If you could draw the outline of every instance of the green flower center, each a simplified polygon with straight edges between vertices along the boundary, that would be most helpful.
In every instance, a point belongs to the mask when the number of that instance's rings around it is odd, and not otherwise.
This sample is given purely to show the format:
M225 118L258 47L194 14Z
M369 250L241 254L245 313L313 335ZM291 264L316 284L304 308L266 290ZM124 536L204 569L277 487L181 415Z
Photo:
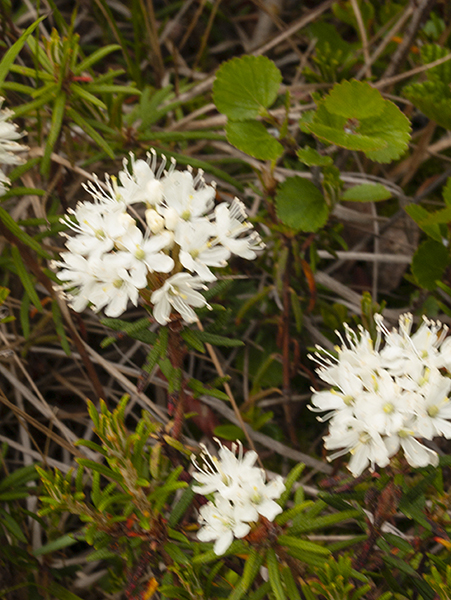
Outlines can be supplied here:
M433 418L438 415L439 409L436 405L431 405L433 406L428 407L427 412L428 416L432 418Z
M139 260L143 260L145 257L145 251L141 248L138 247L135 253L135 258Z

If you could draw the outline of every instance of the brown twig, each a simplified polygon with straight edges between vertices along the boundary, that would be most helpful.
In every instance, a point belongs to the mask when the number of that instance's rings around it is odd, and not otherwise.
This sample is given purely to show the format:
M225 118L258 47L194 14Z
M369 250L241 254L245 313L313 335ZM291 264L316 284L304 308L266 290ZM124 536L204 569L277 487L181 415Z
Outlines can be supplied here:
M405 32L403 41L393 55L390 63L384 73L382 78L383 80L391 78L396 72L406 58L415 37L420 27L422 21L435 3L435 0L421 0L418 2L411 2L413 10L412 20L411 21Z

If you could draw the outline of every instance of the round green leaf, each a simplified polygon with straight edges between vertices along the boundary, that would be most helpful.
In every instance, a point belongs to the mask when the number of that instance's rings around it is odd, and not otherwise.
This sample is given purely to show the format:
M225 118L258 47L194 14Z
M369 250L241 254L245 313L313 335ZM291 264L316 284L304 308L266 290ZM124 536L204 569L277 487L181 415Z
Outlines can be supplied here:
M385 107L382 113L378 116L362 120L359 131L362 135L373 137L386 142L387 144L385 148L372 150L365 153L367 157L374 161L382 163L387 163L399 158L407 149L410 138L410 121L399 109L395 104L384 99Z
M242 121L242 122L228 121L226 128L226 133L228 141L238 149L255 158L262 160L276 160L283 154L283 146L270 134L262 123L258 121Z
M275 200L277 215L282 222L289 227L297 231L314 232L321 228L327 221L329 212L328 207L322 194L312 182L298 176L287 179L279 186Z
M346 82L335 86L328 96L321 101L313 118L308 121L302 122L302 126L319 138L336 145L353 150L363 151L367 157L377 162L387 163L398 158L406 151L410 137L410 123L406 116L392 102L383 99L376 90L377 100L373 90L366 84L362 83L364 92L363 96L373 110L366 112L360 99L356 99L354 103L350 103L351 89L357 94L359 86L355 85L360 82ZM345 93L338 93L344 89ZM347 101L350 105L346 109Z
M391 192L383 185L378 183L374 184L365 184L357 185L345 191L342 197L342 200L362 202L375 202L385 200L392 196Z
M440 243L433 240L427 240L420 245L413 258L412 263L412 272L420 286L432 291L436 288L436 282L442 278L449 261L449 254L447 249Z
M232 59L224 63L217 72L213 88L213 100L218 110L232 120L245 120L257 117L263 109L270 107L274 102L277 96L282 79L280 71L271 60L263 56L245 56Z
M319 105L318 109L313 118L310 122L304 122L304 126L312 133L318 137L330 143L352 150L359 150L365 152L386 148L387 142L379 137L364 135L360 132L360 122L351 125L346 117L328 112L324 104Z
M360 119L376 116L383 112L385 102L379 91L368 84L369 83L352 80L335 85L329 94L324 100L324 105L329 112L335 114L348 118Z
M357 150L362 151L366 154L372 151L386 149L387 144L383 139L375 137L366 136L359 133L350 133L343 130L336 129L320 123L313 123L309 128L312 133L318 137L332 144L352 150Z

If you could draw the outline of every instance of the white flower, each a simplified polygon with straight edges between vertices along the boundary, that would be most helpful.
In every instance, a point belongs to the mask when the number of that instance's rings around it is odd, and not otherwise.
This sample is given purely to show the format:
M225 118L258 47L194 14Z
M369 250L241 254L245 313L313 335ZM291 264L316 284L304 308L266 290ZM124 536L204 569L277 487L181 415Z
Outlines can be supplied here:
M235 495L236 488L240 486L242 481L245 481L251 478L253 471L258 470L254 466L257 459L257 454L253 451L249 451L244 454L242 444L233 444L231 451L216 439L220 447L218 452L219 458L210 454L205 446L201 445L202 449L203 468L193 459L193 463L197 470L193 474L193 478L202 486L193 486L193 491L205 495L214 492L219 492L225 497L232 500Z
M249 222L245 220L247 216L244 205L238 198L235 198L231 205L224 203L219 204L215 209L215 214L216 234L221 244L232 253L246 259L256 259L256 251L261 250L264 246L261 239L255 231L249 232L252 226ZM241 235L246 232L248 235Z
M164 203L158 207L158 210L163 217L170 218L171 228L168 220L167 225L170 229L175 230L179 221L192 221L204 215L212 209L215 195L215 187L211 185L207 185L203 179L201 169L194 179L190 169L183 171L174 171L165 178L162 184Z
M90 303L95 311L103 309L106 315L112 317L118 317L125 311L129 300L136 306L138 301L139 290L146 286L147 282L145 276L133 269L131 254L120 252L87 258L66 251L62 256L64 262L57 262L52 265L61 268L58 274L59 279L64 282L62 286L62 290L69 290L68 297L74 310L81 313Z
M215 495L215 502L209 502L200 508L199 515L199 521L202 527L197 533L198 540L208 542L215 541L214 548L215 555L222 555L228 549L232 542L234 537L239 538L245 537L250 532L250 525L242 521L237 515L237 508L230 501L219 495Z
M157 160L156 153L153 149L147 156L147 161L139 159L135 160L134 154L130 153L129 160L124 159L123 164L123 170L119 172L118 177L121 185L118 188L118 192L122 200L128 205L141 202L145 204L147 208L159 206L163 199L163 180L168 174L164 171L166 164L166 157L163 156L160 166L157 169ZM175 162L173 159L168 173L172 173L175 167ZM131 167L131 173L128 168L129 163Z
M98 283L91 261L78 254L74 254L70 252L65 252L61 254L62 261L55 261L51 263L52 268L59 268L58 277L63 283L60 289L65 290L73 290L66 294L73 309L77 312L82 312L88 305L91 292Z
M19 152L23 152L29 148L15 141L23 137L23 133L18 132L16 124L7 121L15 114L10 109L2 109L0 112L0 164L10 165L23 163L25 161L14 153ZM0 196L5 194L10 184L10 180L0 168ZM0 97L0 109L5 99Z
M339 391L334 389L315 392L315 390L311 400L314 407L309 406L310 410L315 412L320 411L344 411L352 415L353 406L364 391L363 383L361 379L355 375L349 367L345 366L335 371L336 379L335 384ZM331 412L320 420L325 420L333 416L336 412ZM322 370L318 370L321 377Z
M154 306L153 314L156 321L162 325L166 325L170 320L170 314L173 309L181 315L185 322L190 323L196 322L197 317L192 307L198 308L205 306L209 307L206 300L196 289L207 289L198 276L194 277L188 273L180 272L167 279L162 287L156 290L152 293L151 300Z
M20 164L24 160L13 153L18 152L22 152L28 149L28 147L15 141L23 137L23 133L18 132L16 124L7 121L15 114L10 109L2 109L0 112L0 163L7 164ZM0 109L4 101L4 98L0 97Z
M417 404L415 412L416 416L415 426L416 434L424 438L431 440L437 436L443 436L449 440L451 437L451 403L448 395L451 388L451 379L442 376L438 370L434 369L430 374L427 381L422 389L422 394Z
M439 322L434 323L423 317L423 322L416 332L412 333L413 316L409 314L400 316L398 329L387 330L380 315L375 315L378 336L374 345L368 332L360 326L358 335L345 325L345 340L340 336L342 346L337 348L337 357L319 348L313 359L321 366L316 370L321 379L335 388L319 392L313 391L311 411L331 411L320 420L330 419L329 433L324 439L327 450L338 450L330 459L352 452L348 467L354 474L360 474L367 467L386 466L389 459L402 449L409 464L414 467L436 465L438 460L436 453L425 446L419 440L441 436L451 439L451 403L448 396L451 389L451 378L442 372L451 362L451 342L445 339L448 330Z
M115 245L127 232L129 228L136 228L134 219L126 213L124 204L116 203L105 206L97 203L79 202L74 210L67 211L75 217L75 222L68 218L63 218L62 222L78 234L67 239L66 246L70 252L84 256L102 255L113 249Z
M104 184L96 180L83 186L92 198L92 202L80 202L61 220L75 235L65 233L67 250L74 255L85 258L86 265L81 266L83 261L64 258L53 264L62 270L63 289L72 294L72 307L80 311L91 303L96 311L104 307L107 314L115 313L129 301L136 303L141 289L148 286L156 321L162 325L169 323L174 313L178 313L187 324L197 320L194 308L210 307L199 290L207 289L203 283L215 281L216 276L209 267L225 267L232 251L246 258L255 258L255 250L262 246L257 234L249 234L250 224L245 221L243 205L237 201L229 208L224 203L218 212L219 223L215 222L214 206L215 186L205 184L201 169L194 178L190 166L184 171L175 171L175 162L172 158L169 169L165 170L167 161L164 155L158 166L155 150L146 160L136 160L133 155L123 161L123 169L117 177L106 175ZM6 189L7 181L0 170L0 196ZM120 291L114 301L111 285ZM151 275L155 272L169 274L168 278ZM103 272L106 264L112 269L109 273ZM148 302L149 294L143 294Z
M273 521L277 515L281 513L283 509L275 500L279 498L285 489L285 484L280 476L268 483L265 483L265 479L261 469L254 468L254 472L250 478L242 478L241 486L233 502L239 507L238 513L243 521L254 522L258 520L258 515L261 515L270 521Z
M396 433L384 439L390 457L396 454L401 447L407 461L412 468L419 468L431 465L435 467L439 465L439 458L436 452L420 443L415 437L415 430L411 427L407 426Z
M165 273L170 272L174 266L174 260L161 250L168 247L172 239L168 231L159 235L149 236L145 237L139 228L134 227L128 229L125 235L121 237L120 246L122 250L127 250L130 254L132 258L132 269L136 269L141 272L144 279L149 271L151 273L155 271Z
M93 310L98 311L104 309L105 314L110 317L118 317L126 310L129 300L137 307L139 295L139 289L143 289L147 283L145 275L137 270L133 269L133 262L130 254L123 252L118 252L113 254L107 254L100 258L93 259L94 273L98 280L98 285L93 288L89 295L89 300L93 306Z
M410 312L400 316L398 330L389 331L383 324L381 318L377 317L376 321L379 329L385 336L385 345L380 353L383 366L392 374L396 376L408 376L416 381L423 376L423 368L432 367L440 368L444 366L443 355L439 352L439 348L444 340L448 329L439 322L435 323L423 317L423 322L416 332L411 336L413 318Z
M329 461L350 452L352 456L348 464L348 468L354 476L358 476L369 466L373 472L376 464L381 467L386 467L389 463L389 457L387 449L380 434L373 428L353 417L346 418L348 419L333 420L330 425L329 435L324 437L324 444L326 449L331 450L341 449L329 457Z
M234 527L238 524L240 534L244 530L242 525L257 522L260 515L271 521L282 512L282 508L275 500L279 498L286 488L281 476L267 483L264 471L256 466L257 454L253 451L249 451L244 455L241 443L233 444L231 451L216 440L220 446L219 453L219 458L212 456L203 445L202 450L203 467L201 467L193 457L192 461L196 469L192 476L200 485L193 486L193 491L205 495L214 493L214 501L205 512L212 517L207 519L201 510L199 519L202 525L204 520L208 520L209 526L205 534L204 528L199 531L198 538L207 541L206 534L210 537L210 542L221 533L221 541L217 541L217 545L228 547L234 537L229 534L232 529L235 537L243 537L251 530L249 525L246 533L238 535ZM219 521L220 525L213 526ZM215 552L218 553L215 543Z
M195 272L201 277L203 281L215 281L216 277L207 266L223 267L227 264L226 260L230 257L230 253L227 249L220 245L215 245L211 240L214 233L214 227L208 219L201 218L194 222L181 222L175 234L175 241L180 247L179 259L182 265L190 272Z
M415 394L402 389L386 371L381 370L377 375L373 375L373 389L367 393L356 404L354 408L354 414L356 418L375 429L380 435L390 435L398 430L402 427L406 420L410 418L414 410L416 398Z

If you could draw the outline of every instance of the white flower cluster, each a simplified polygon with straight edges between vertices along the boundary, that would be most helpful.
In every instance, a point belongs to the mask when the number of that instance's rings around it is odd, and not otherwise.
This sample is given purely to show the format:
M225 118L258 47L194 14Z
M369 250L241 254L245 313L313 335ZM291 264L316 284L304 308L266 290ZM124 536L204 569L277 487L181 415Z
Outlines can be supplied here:
M411 334L413 316L405 313L399 320L399 328L389 331L382 322L382 317L376 315L378 337L374 346L368 332L361 327L358 334L346 327L346 341L340 336L342 347L336 347L337 357L320 348L313 358L321 366L317 370L318 376L334 388L313 393L311 411L329 411L320 421L330 420L329 433L324 439L326 449L337 451L330 456L330 460L350 452L351 456L348 467L354 476L360 475L368 465L373 471L376 466L385 467L401 447L409 464L414 468L438 464L438 454L423 444L420 439L431 440L439 435L451 439L451 403L448 395L451 388L451 379L447 372L451 370L451 337L446 339L447 327L423 318L423 322L415 333Z
M233 444L231 451L216 440L220 446L218 458L210 454L206 448L202 446L203 468L201 468L193 458L193 463L197 470L192 477L201 485L192 487L194 492L205 495L214 494L214 499L200 508L199 519L201 527L197 534L198 539L206 542L215 541L214 552L218 555L223 554L235 538L243 538L251 531L251 523L257 522L260 514L271 522L282 510L281 506L275 502L286 488L280 476L266 484L264 470L254 466L258 455L252 450L243 455L242 444Z
M201 171L194 178L191 167L184 171L175 171L175 161L166 172L166 158L158 168L155 151L146 160L124 160L123 169L116 178L106 178L106 184L90 184L84 187L93 197L94 202L80 202L63 221L77 234L68 238L66 243L67 251L61 254L62 260L52 264L59 269L58 275L75 311L82 312L89 304L95 312L103 309L107 316L118 317L125 311L129 300L137 306L140 289L149 288L152 292L150 299L155 320L163 326L172 319L171 313L176 312L188 323L197 321L193 308L208 306L204 296L197 290L206 289L204 284L217 279L209 267L224 267L232 254L252 260L263 244L246 219L244 205L236 198L231 204L223 202L214 207L215 187L204 182Z
M3 108L0 112L0 164L7 165L21 164L24 160L16 155L15 152L22 152L28 149L28 147L19 143L15 140L22 138L23 134L17 131L17 125L8 121L13 115L13 111ZM10 180L0 167L0 196L5 194L10 184ZM0 110L5 98L0 97Z

